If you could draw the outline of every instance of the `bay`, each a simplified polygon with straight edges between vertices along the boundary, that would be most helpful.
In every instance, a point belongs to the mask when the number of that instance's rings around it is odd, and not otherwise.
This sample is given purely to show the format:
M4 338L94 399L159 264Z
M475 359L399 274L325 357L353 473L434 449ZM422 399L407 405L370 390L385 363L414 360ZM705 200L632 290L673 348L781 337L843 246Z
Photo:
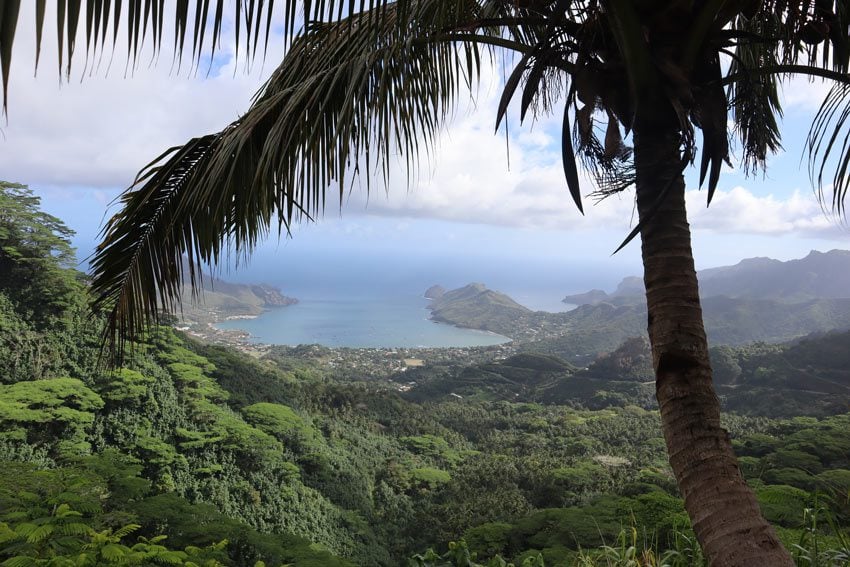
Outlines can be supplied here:
M428 300L417 294L369 295L349 296L325 293L311 294L302 292L297 295L299 303L288 307L272 309L253 319L243 319L220 322L216 326L223 329L239 329L249 332L251 342L283 345L316 344L332 347L381 348L428 348L485 346L501 344L510 341L507 337L483 331L460 328L428 320Z

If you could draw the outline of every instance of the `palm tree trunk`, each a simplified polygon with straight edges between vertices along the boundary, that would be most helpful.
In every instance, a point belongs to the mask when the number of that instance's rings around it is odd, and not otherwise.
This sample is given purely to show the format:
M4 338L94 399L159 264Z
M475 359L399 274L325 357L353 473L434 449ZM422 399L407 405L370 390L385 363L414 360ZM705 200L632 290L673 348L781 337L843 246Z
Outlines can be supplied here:
M669 459L695 533L712 567L780 567L793 565L790 556L778 540L772 527L762 517L754 494L742 477L726 430L721 427L719 402L714 392L684 199L685 186L681 166L679 128L671 110L652 115L642 113L635 125L634 135L638 213L644 225L641 232L649 334L656 377L656 392ZM661 194L664 200L651 215Z

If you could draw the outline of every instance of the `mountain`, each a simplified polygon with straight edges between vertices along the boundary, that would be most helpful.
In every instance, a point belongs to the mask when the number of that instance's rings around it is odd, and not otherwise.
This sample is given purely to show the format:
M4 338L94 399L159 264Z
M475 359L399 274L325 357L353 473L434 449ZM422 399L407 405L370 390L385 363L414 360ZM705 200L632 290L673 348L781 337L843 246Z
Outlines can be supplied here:
M299 300L284 295L278 288L264 284L241 284L229 282L213 277L205 277L203 281L203 293L199 299L193 300L190 289L185 288L181 298L183 305L183 319L191 321L215 321L232 317L247 317L256 316L271 308L283 307L296 304Z
M520 352L555 355L583 367L601 355L612 351L629 338L645 336L647 316L645 304L641 301L625 301L637 283L628 277L618 289L624 294L618 301L582 305L566 313L554 313L530 310L502 293L491 290L482 284L472 284L445 293L429 305L433 320L458 326L495 332L512 338ZM702 305L707 334L711 345L740 345L755 341L774 343L789 341L812 333L850 329L850 298L816 298L792 303L776 299L762 298L712 296L703 298Z
M458 326L490 331L503 334L516 328L517 320L524 320L535 313L521 305L505 294L491 290L481 283L473 283L460 288L446 292L432 300L428 307L431 311L431 319ZM433 287L427 291L433 291Z
M442 286L438 285L434 285L430 287L425 291L424 297L428 299L438 299L444 295L446 291Z
M610 293L598 289L594 289L588 292L566 296L562 300L563 303L578 305L595 305L601 303L609 303L613 305L630 305L640 303L644 301L644 286L642 278L635 276L630 276L621 280L614 292Z
M562 301L562 302L579 306L580 305L596 304L605 301L610 297L605 291L598 289L593 289L588 292L566 296Z
M733 266L723 267L704 270L699 273L700 285L705 296L717 296L759 298L790 302L797 302L815 298L850 298L850 251L836 249L825 253L813 251L804 258L783 262L766 258L756 258L746 259Z
M850 298L850 251L834 249L828 252L813 251L803 258L784 262L762 257L745 259L735 265L702 270L698 273L701 294L704 298L722 296L732 298L765 299L788 303L794 303L817 299ZM606 302L617 304L643 303L643 283L639 277L624 278L615 291L610 294L597 290L582 294L571 295L564 298L563 302L579 305Z
M702 302L704 322L710 345L741 345L756 341L774 343L789 341L812 333L846 329L850 328L850 299L813 299L797 303L788 303L767 299L731 298L719 296L704 298ZM583 363L592 360L602 353L611 351L628 338L645 335L647 314L645 304L617 305L605 302L592 305L583 305L562 315L566 332L520 345L521 351L542 352L567 358L570 362Z

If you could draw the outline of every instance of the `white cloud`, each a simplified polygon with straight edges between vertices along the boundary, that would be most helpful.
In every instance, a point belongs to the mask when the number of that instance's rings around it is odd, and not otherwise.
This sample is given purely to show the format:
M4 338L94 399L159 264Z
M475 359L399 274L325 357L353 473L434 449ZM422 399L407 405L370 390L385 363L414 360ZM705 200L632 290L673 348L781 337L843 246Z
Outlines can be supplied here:
M782 105L784 109L797 109L804 112L813 113L817 111L832 87L834 83L819 79L811 80L802 76L797 76L782 85L781 96Z
M460 120L443 140L434 157L435 166L430 177L424 177L408 191L401 185L390 189L388 196L381 193L371 195L367 207L363 195L355 192L344 209L346 213L359 212L384 216L405 216L505 226L562 230L588 230L602 227L623 230L635 225L633 191L605 199L595 205L586 195L594 189L588 181L584 185L586 215L580 216L567 191L559 158L549 149L512 140L510 171L505 156L504 139L478 126L480 115ZM711 207L706 209L704 191L688 190L687 197L690 220L694 230L757 235L789 235L844 240L850 235L833 217L824 212L813 193L792 187L776 187L784 197L772 193L760 194L741 186L716 191ZM539 161L539 152L547 153L546 164Z
M709 208L705 207L705 193L690 191L687 196L691 222L696 229L737 233L774 235L791 234L813 237L844 239L850 237L850 233L831 215L824 211L813 193L794 190L789 197L782 199L771 194L765 195L757 195L743 187L739 186L727 191L717 191Z
M124 62L119 51L107 76L108 51L100 69L81 80L85 61L84 42L79 40L71 81L60 85L55 62L55 34L45 33L38 76L33 76L35 45L34 34L26 33L33 21L32 5L25 3L15 46L9 92L9 117L0 137L0 170L5 178L36 185L45 184L69 186L126 187L131 183L137 171L168 147L183 143L192 137L217 131L236 118L247 108L251 97L262 84L260 71L247 76L240 70L234 74L232 48L225 43L217 58L228 63L207 77L203 71L196 76L171 73L168 40L156 67L147 67L148 56L143 56L138 70L124 79ZM269 54L269 60L274 61L277 55ZM272 70L266 65L265 76Z
M10 119L0 138L0 170L3 178L32 184L67 188L68 193L83 194L81 187L113 189L128 186L137 171L166 147L181 143L194 136L218 130L243 112L262 81L261 74L234 73L230 63L208 78L170 75L167 63L151 69L143 66L132 78L124 79L117 62L107 78L100 74L59 86L51 58L56 45L43 45L42 66L36 79L29 71L34 58L34 39L22 29L16 45L10 93ZM632 192L606 199L597 205L585 198L586 216L579 215L568 193L561 166L558 133L560 116L546 117L532 127L530 119L521 129L516 123L517 107L513 106L508 115L512 119L509 168L503 131L495 135L492 129L500 91L498 66L486 66L473 114L461 102L458 119L448 129L431 159L422 161L426 168L408 191L403 173L396 174L387 197L380 189L367 196L357 189L346 199L345 212L396 217L418 217L499 226L567 230L587 230L602 227L625 231L634 223ZM704 193L688 192L693 229L751 234L790 234L844 239L848 235L824 214L812 195L796 191L786 197L759 195L743 187L718 190L711 208L705 210ZM825 86L795 79L784 91L785 104L810 110L820 103ZM280 54L270 53L265 75ZM590 193L594 188L585 180L583 193ZM787 179L786 191L799 182ZM32 14L22 16L24 30ZM96 223L103 212L92 211ZM233 49L224 48L223 61Z

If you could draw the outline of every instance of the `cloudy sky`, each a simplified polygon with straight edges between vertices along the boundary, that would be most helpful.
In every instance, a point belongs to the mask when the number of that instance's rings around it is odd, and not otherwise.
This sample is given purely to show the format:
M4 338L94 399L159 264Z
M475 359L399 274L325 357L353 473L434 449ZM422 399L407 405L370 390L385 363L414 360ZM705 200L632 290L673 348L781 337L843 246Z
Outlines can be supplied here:
M492 134L501 70L486 73L474 103L461 104L429 164L410 188L399 175L387 190L351 191L340 209L332 205L316 225L297 227L293 239L267 242L237 279L249 279L272 265L319 277L315 264L340 262L340 258L371 258L363 265L427 272L422 263L467 269L463 275L482 280L471 267L498 264L514 272L551 269L563 274L583 270L582 280L564 284L565 291L579 291L591 279L588 270L607 275L603 287L621 276L640 273L637 241L613 257L611 253L634 225L632 191L586 207L585 217L576 212L566 191L560 160L558 119L510 125L510 161L504 133ZM99 69L84 74L85 54L78 52L70 82L60 82L56 69L55 42L47 32L39 73L34 74L34 27L32 14L23 13L14 54L7 121L0 129L0 178L29 184L42 197L44 208L64 219L78 234L76 242L82 258L90 252L111 200L132 182L136 172L164 149L199 135L216 131L239 116L283 52L280 38L274 38L265 64L256 63L250 72L234 67L232 49L224 46L211 73L175 72L166 49L155 67L143 60L135 71L125 73L125 64L118 54L107 71L108 52ZM693 174L689 176L688 202L698 268L729 264L754 255L788 259L804 256L810 249L848 248L850 232L821 210L809 182L802 151L808 123L826 91L822 85L799 82L784 89L784 152L772 158L766 176L747 177L738 168L725 168L712 207L705 208L705 193L697 191Z

